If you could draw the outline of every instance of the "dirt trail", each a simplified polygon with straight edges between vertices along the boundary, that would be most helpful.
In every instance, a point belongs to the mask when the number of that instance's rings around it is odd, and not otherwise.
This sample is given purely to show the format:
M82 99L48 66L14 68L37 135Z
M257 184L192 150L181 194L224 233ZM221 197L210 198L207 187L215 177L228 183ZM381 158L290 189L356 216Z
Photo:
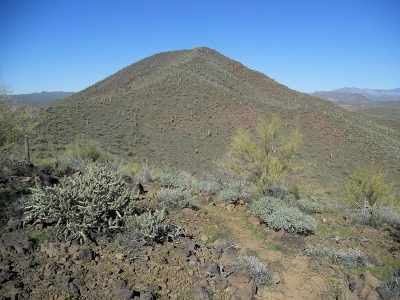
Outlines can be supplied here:
M265 263L270 265L274 275L273 280L275 285L257 293L256 299L321 299L322 295L334 299L334 288L333 283L338 281L337 275L334 269L326 269L324 274L320 274L317 267L314 272L309 266L309 257L295 251L286 251L286 253L275 249L276 240L282 233L275 233L262 225L258 224L256 220L248 216L246 206L236 207L222 206L210 204L203 207L209 219L218 226L222 227L233 236L238 247L251 250Z

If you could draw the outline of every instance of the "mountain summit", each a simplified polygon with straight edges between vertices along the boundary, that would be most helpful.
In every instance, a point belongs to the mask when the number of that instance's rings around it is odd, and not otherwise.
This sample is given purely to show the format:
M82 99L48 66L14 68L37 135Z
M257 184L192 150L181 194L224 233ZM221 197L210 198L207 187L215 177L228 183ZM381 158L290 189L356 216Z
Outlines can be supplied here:
M188 171L198 171L214 168L216 163L227 150L232 133L237 129L254 127L259 117L270 118L275 114L281 118L284 130L290 131L297 125L304 136L305 145L301 155L310 168L318 169L318 176L329 178L351 168L352 164L384 161L394 166L400 143L394 138L398 133L398 121L379 123L380 131L376 129L377 125L364 117L344 109L331 102L292 90L259 72L248 69L242 64L208 48L201 47L193 49L160 53L137 62L72 96L48 105L46 121L39 127L41 141L57 140L60 147L72 141L78 133L83 134L86 138L96 140L113 152L128 157L132 155L147 159L154 163ZM387 138L382 136L382 126L386 126L385 133ZM393 170L398 177L400 170Z

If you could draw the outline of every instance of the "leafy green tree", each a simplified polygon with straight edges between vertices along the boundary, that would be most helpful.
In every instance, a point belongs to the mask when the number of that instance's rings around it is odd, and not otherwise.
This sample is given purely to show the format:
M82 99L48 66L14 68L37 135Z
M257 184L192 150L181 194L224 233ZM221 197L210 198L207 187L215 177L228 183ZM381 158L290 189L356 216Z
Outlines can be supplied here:
M291 165L292 159L302 145L303 141L302 135L298 129L293 130L288 136L280 136L279 131L281 124L278 117L274 117L269 124L265 119L260 118L256 128L256 136L247 131L240 129L233 135L231 145L232 149L227 155L224 164L227 169L231 170L233 174L238 176L238 178L243 178L246 182L254 184L261 190L268 186L274 186L285 176L287 171Z

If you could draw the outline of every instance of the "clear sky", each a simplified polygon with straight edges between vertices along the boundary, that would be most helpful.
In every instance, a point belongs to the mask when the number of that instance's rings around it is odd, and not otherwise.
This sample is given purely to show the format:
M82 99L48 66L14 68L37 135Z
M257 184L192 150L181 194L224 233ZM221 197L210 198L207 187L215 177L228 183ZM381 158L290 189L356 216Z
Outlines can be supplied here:
M9 85L15 94L49 91L79 91L131 64L156 53L175 50L190 49L200 46L210 47L254 70L259 71L293 89L303 92L330 90L346 87L391 89L400 87L400 0L392 0L195 0L0 0L0 73L3 82Z

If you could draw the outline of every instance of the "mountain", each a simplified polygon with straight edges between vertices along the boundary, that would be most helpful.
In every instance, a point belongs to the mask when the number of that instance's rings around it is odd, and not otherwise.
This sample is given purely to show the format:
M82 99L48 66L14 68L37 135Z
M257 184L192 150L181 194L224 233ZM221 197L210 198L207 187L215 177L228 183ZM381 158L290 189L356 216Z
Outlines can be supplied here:
M395 118L371 118L367 115L344 109L335 103L290 89L261 73L247 68L242 64L208 48L201 47L190 50L173 51L156 54L135 63L91 86L65 99L50 103L43 112L43 121L32 138L33 156L37 159L45 159L54 154L54 149L62 149L79 134L99 142L103 148L128 160L136 157L148 160L159 168L172 168L195 173L218 169L218 161L229 148L230 138L238 128L253 129L259 117L270 118L276 114L282 121L282 131L287 133L297 126L304 135L304 146L297 160L310 180L319 182L322 186L330 186L337 180L343 180L345 174L349 173L355 165L375 163L388 170L392 177L400 180L400 165L398 161L400 145L400 120ZM305 180L304 174L296 176Z
M74 92L64 92L58 91L50 92L42 91L41 93L21 94L14 95L13 94L12 99L22 104L32 106L42 106L54 101L66 98L74 94Z
M400 88L390 90L376 89L370 89L348 88L342 88L337 90L329 91L320 91L312 93L312 95L326 99L335 101L339 101L344 102L350 104L355 104L377 102L400 101Z

